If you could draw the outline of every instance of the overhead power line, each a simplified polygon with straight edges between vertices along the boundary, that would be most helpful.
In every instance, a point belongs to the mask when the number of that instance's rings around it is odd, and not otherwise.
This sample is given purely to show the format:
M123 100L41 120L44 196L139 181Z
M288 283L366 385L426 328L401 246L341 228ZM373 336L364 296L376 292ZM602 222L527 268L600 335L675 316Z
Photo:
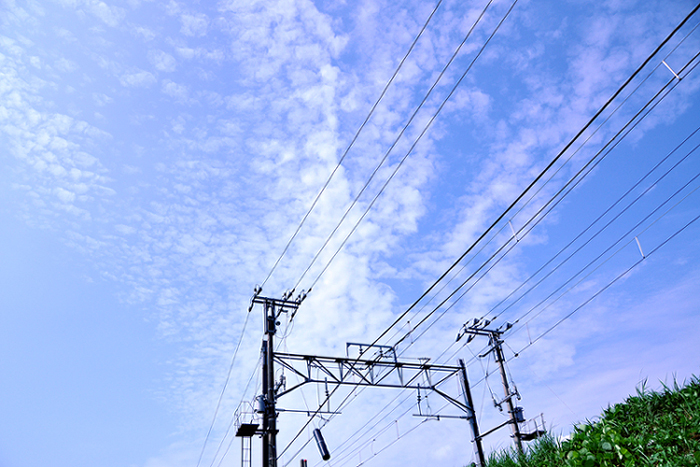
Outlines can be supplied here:
M482 19L493 0L489 0L486 5L470 28L462 41L457 47L450 58L436 78L431 86L400 131L366 182L329 235L308 266L297 281L294 288L298 288L300 284L337 232L351 211L388 158L433 92L479 23ZM387 180L345 239L318 276L312 283L310 289L312 289L327 269L374 204L403 163L410 154L427 129L472 66L470 65L447 97L406 154ZM472 65L481 53L488 42L488 40L482 49L473 61Z
M198 458L197 467L199 467L205 450L214 425L220 408L223 397L227 388L240 346L245 334L246 327L250 316L250 312L247 312L238 341L233 354L231 360L225 381L219 396L214 413L213 417L204 440L203 445Z
M699 146L695 146L691 151L657 179L657 180L635 198L607 223L571 254L557 265L536 283L500 312L497 316L501 314L514 305L557 270L594 239L622 215L626 212L651 190L672 171L678 167L683 161L697 150ZM519 286L514 292L518 290L550 263L577 240L605 215L618 203L636 188L638 187L642 180L648 176L661 162L660 162L632 187L624 194L609 208L587 227L573 240L562 249L542 267ZM590 265L596 261L646 220L690 183L696 179L697 175L675 193L623 235L612 245L588 264ZM513 295L511 293L506 299ZM664 158L662 162L666 160L668 158Z
M594 264L623 240L631 235L634 230L639 227L683 190L700 177L700 172L694 176L685 184L653 210L633 227L620 236L617 240L597 256L559 287L521 316L514 322L517 323L552 297L587 269ZM655 220L652 224L636 234L631 238L619 249L594 269L568 289L555 300L538 312L535 316L537 316L567 293L580 284L594 272L604 264L630 244L653 225L666 215L689 196L700 188L696 187L689 193ZM644 259L648 255L642 255ZM527 321L530 322L534 317ZM522 326L514 331L519 330Z
M609 288L615 283L630 273L635 268L643 262L650 256L654 254L661 248L697 221L700 217L700 215L698 215L668 237L661 243L632 265L609 282L581 304L559 320L554 324L521 349L518 353L519 354L536 343L565 321L573 316L577 312L588 304Z
M425 133L447 101L456 89L456 87L464 78L475 62L475 58L470 64L466 71L462 75L457 83L448 96L442 103L437 112L435 113L409 151L406 155L403 160L407 157L416 145L418 141ZM482 53L486 46L498 31L517 3L518 0L514 0L504 16L503 16L494 30L481 48L477 57ZM281 457L298 438L304 430L311 422L321 409L323 403L319 407L309 419L280 453L277 457ZM392 324L378 337L374 341L371 346L375 345L380 340L403 318L400 317ZM326 398L325 403L333 394L339 386L336 386ZM316 279L314 283L319 279L328 266L327 264L322 272ZM367 350L366 348L358 357L357 362ZM340 248L346 243L349 236L347 236ZM336 251L333 257L334 258L340 250L340 249ZM409 310L403 313L402 316L403 316L410 311L410 307ZM391 178L388 179L384 186L391 180ZM373 200L372 204L374 203L379 195ZM356 229L358 224L356 224L352 232ZM365 211L364 217L368 211Z
M273 265L261 286L264 287L270 278L280 262L287 252L296 237L320 199L351 149L354 145L360 134L374 113L379 104L401 69L436 12L439 8L443 0L439 0L411 44L408 50L399 63L391 77L384 87L380 95L371 108L367 116L358 129L325 183L317 195L283 250Z
M598 116L602 113L633 79L650 61L697 10L700 6L699 4L647 58L604 105L564 148L559 153L554 159L505 211L480 236L431 286L391 325L394 326L407 315L409 311L427 296L437 284L449 274L465 256L471 252L485 237L525 195L535 184L556 162L590 126ZM647 110L644 116L661 101L657 100L670 84L673 88L680 82L674 78L659 90L611 140L566 184L522 227L518 233L522 232L529 224L535 220L540 213L566 189L568 185L574 181L596 158L610 144L625 131L627 127L634 122L632 128L639 123L638 118L651 104L651 108ZM430 312L429 316L446 304L453 296L473 278L480 269L484 267L502 251L512 239L504 244L466 280L444 300ZM698 53L688 61L679 73L688 73L698 65L694 63L697 58ZM411 333L427 320L428 316L413 326ZM408 336L404 336L397 344L403 340ZM668 90L661 99L671 91ZM618 139L615 145L620 144ZM540 218L537 223L543 220ZM589 174L592 167L588 170ZM580 183L579 179L576 184ZM557 203L561 202L560 198ZM532 230L533 226L528 231Z
M609 103L611 101L615 98L620 91L620 90L617 91L619 92L615 94L608 103L606 103L604 107L595 115L591 121L595 120L600 114L602 111ZM636 73L640 70L638 69L627 81L624 85L623 83L623 88L631 81ZM395 324L393 324L387 331L375 341L375 343L379 341L385 334L388 330L392 328ZM520 199L520 198L516 200L507 211L511 209L515 204L517 204ZM663 46L663 42L652 55L652 56L657 53L659 49ZM681 231L697 220L697 218L696 217L693 221L684 227ZM691 16L697 10L700 5L697 6L689 16ZM646 63L651 59L651 55L650 58L649 57L642 66L641 68L646 65ZM554 162L547 167L543 173L547 171L551 165L555 162L553 161ZM578 134L570 144L575 140L576 140L581 133ZM562 153L564 152L568 149L568 145L562 152ZM524 193L525 193L531 188L527 188L529 189L526 189L522 196L524 196ZM655 252L661 245L653 250L651 251ZM671 238L673 237L680 232L680 231L675 233ZM287 446L287 449L294 441L293 439L291 443L290 441L290 445ZM536 179L534 183L533 181L533 186L537 181L539 179ZM560 155L556 157L558 158L561 157L561 152ZM497 224L500 219L496 221L497 222L493 225ZM687 18L681 24L682 25L687 19ZM663 243L665 244L670 238ZM676 29L680 28L680 24ZM490 230L490 229L494 227L492 225L492 227L488 229ZM464 256L463 256L459 259L461 260ZM671 36L669 36L670 38L673 34L672 32ZM590 124L592 122L589 122L589 126ZM585 127L583 131L582 129L582 133L585 129ZM436 283L440 281L438 279L438 281ZM540 178L542 175L541 173ZM506 213L502 214L505 215ZM669 38L665 39L668 40L668 39ZM478 242L479 241L475 242L478 243ZM459 263L459 261L456 262ZM315 279L318 280L318 279L319 278ZM449 274L449 269L448 272ZM413 306L416 304L412 305ZM443 275L442 277L444 277ZM423 296L425 296L424 294ZM593 298L595 298L594 296ZM321 405L323 405L322 403ZM453 266L454 268L454 265ZM269 276L268 277L269 279ZM303 431L303 428L302 429ZM285 449L286 451L286 448Z
M597 152L590 158L588 162L543 205L529 219L513 236L509 238L485 261L462 282L458 287L436 306L424 317L412 327L411 331L393 344L397 346L410 336L416 340L428 330L423 330L418 336L414 336L415 330L422 325L436 312L450 301L456 294L462 288L473 279L484 268L489 267L429 325L428 329L433 325L453 307L511 251L518 244L512 240L523 239L600 163L666 96L680 82L673 78L659 91ZM480 252L494 239L495 235L478 251ZM696 55L687 64L693 63L697 57ZM681 73L686 71L687 65L682 68ZM499 317L505 310L494 316ZM671 89L666 88L672 84Z
M473 249L476 244L488 234L507 214L562 156L571 146L601 114L610 104L618 96L670 39L697 10L699 5L669 34L661 43L633 73L603 106L589 121L554 159L501 215L444 274L405 312L387 328L375 342L377 342L392 328L423 298ZM289 448L308 424L307 423L286 447L282 454Z
M695 135L700 128L698 128L691 133L688 137L673 150L668 154L641 179L636 183L619 199L612 205L615 205L635 188L655 170L674 153L685 143L694 135ZM695 147L685 156L679 161L670 169L666 172L660 177L651 184L651 187L655 186L661 180L672 170L678 166L678 164L684 160L698 148ZM341 444L338 448L342 447L345 444L356 435L359 435L359 431L363 430L369 423L379 416L379 411L374 417L359 429L347 440ZM457 343L453 341L448 348L444 351L437 357L436 361L440 361L441 357L452 347ZM367 430L371 430L378 425L381 421L387 417L383 417ZM362 448L362 447L367 445L368 442L366 442L351 452L356 453L358 449ZM353 445L357 444L361 439L356 439L353 443ZM338 454L344 453L347 449L345 450L341 450ZM391 401L386 407L387 409L390 404L395 401ZM409 398L407 395L404 399L404 401ZM377 432L371 436L377 436ZM403 349L401 353L402 354L406 351ZM488 376L488 373L485 369L484 371ZM513 332L518 332L515 328ZM474 356L475 358L471 360L476 360L476 356ZM488 383L487 379L483 380ZM648 189L644 191L648 193ZM612 208L608 208L607 212ZM417 339L421 336L419 335L416 339ZM595 222L593 223L597 222L598 218ZM346 458L349 454L345 456Z

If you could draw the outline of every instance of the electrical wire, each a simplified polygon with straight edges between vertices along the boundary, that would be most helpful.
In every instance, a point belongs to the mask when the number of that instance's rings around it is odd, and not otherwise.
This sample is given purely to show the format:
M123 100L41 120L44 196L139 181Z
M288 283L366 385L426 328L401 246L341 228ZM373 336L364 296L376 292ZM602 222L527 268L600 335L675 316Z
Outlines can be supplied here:
M217 417L225 391L228 385L238 352L242 341L244 337L248 321L250 316L250 311L246 315L242 328L241 333L234 351L224 384L218 399L214 413L214 414L201 449L196 466L199 467L207 444Z
M441 353L440 353L435 360L439 363L443 355L449 351L457 342L453 342ZM344 410L352 401L347 402L349 398L352 394L352 391L341 403L339 407ZM313 438L309 437L303 445L291 458L295 458L310 442ZM346 440L346 442L353 438L354 436L358 435L360 431L364 429L370 422L366 422L364 426L355 431L355 432L351 437ZM388 408L401 394L400 393L397 397L388 404L376 415L371 419L373 420L382 412ZM452 359L459 351L462 348L466 347L466 343L463 343L460 349L455 352L446 360ZM411 408L410 408L397 417L395 421L400 419L410 412ZM362 449L362 448L368 444L368 442L366 442L359 447L354 449L352 452L355 453ZM388 417L384 416L384 417L375 423L368 431L369 431L378 425L381 421L386 419ZM483 381L486 381L489 391L490 387L486 378L488 375L488 370L485 377L476 384L478 384ZM411 396L407 394L400 403L404 402ZM361 387L358 392L362 392L368 387ZM478 359L475 357L467 363L467 365L471 362ZM399 408L397 405L390 413ZM355 393L355 399L359 394ZM331 420L326 420L325 422L326 424ZM357 440L352 444L356 444L359 440ZM492 393L492 399L496 400L495 399ZM376 437L376 433L374 436Z
M297 281L294 288L298 288L301 282L320 256L343 223L351 211L385 162L417 115L429 98L459 53L461 49L467 41L493 1L489 0L477 19L470 28L462 41L455 50L450 58L436 78L428 91L402 128L387 151L366 182L329 235L308 266ZM374 203L373 201L342 244L339 249L340 250L361 221ZM408 156L408 154L406 154L396 169L386 182L380 191L381 193ZM336 252L323 270L321 276L336 256ZM312 282L311 290L318 281L318 278Z
M574 238L516 288L490 309L487 315L491 315L495 310L509 299L550 264L560 255L570 247L595 225L608 214L624 199L655 171L700 130L700 125L689 135L643 176L611 205ZM634 200L607 224L597 232L578 249L574 253L574 254L598 235L633 204L643 196L640 195ZM689 156L692 153L688 153L670 169L660 177L656 179L653 183L645 192L649 190ZM499 315L511 307L537 286L541 281L525 292L501 311ZM551 271L543 279L547 277L562 264L573 256L573 254L566 259Z
M439 309L443 306L483 268L487 265L510 244L510 246L478 279L441 313L436 319L413 340L414 342L419 338L455 305L494 267L515 247L519 240L523 238L551 212L609 153L637 126L680 81L672 79L651 98L617 133L606 145L602 148L546 203L510 238L445 299L412 328L411 333L424 323ZM682 70L684 70L698 57L697 53ZM553 203L542 216L537 218L549 204ZM407 335L393 345L397 346L408 337ZM495 234L487 243L491 242L495 238ZM482 246L477 255L486 247ZM670 89L666 89L670 84L674 84ZM603 158L598 157L605 151ZM528 228L529 224L534 221L533 225ZM566 193L559 197L565 189ZM515 243L511 243L513 239L517 239ZM578 178L584 171L584 175ZM614 141L613 145L607 148ZM661 99L656 99L661 95ZM622 134L622 138L617 138ZM522 232L527 228L524 234Z
M481 236L480 239L484 237L512 208L530 189L554 164L573 143L591 124L603 111L622 91L658 52L663 46L688 19L700 6L699 4L674 30L654 51L643 63L625 82L608 101L580 131L545 169L529 186L503 214ZM446 276L463 257L473 248L474 243L461 258L445 273L421 297L421 299L434 287L436 283ZM299 432L286 447L282 454L286 451L297 438L301 431ZM409 310L415 306L416 302L412 306L397 319L401 320ZM388 330L388 329L374 342L376 343ZM396 321L388 328L390 329L399 321Z
M580 274L597 261L618 244L634 230L653 215L691 183L700 177L700 172L689 181L643 219L621 236L602 253L589 263L563 284L544 299L534 306L527 312L518 318L515 323L519 322L537 308L543 304L568 284ZM528 321L528 324L535 317L540 315L541 313L560 299L567 293L573 289L621 251L627 246L634 241L634 237L585 276L578 281L553 301L543 308ZM676 204L672 206L651 224L636 235L638 237L661 219L688 197L700 188L700 186L694 189ZM518 329L522 329L522 324Z
M367 116L358 129L322 188L319 192L293 234L287 243L281 254L275 262L261 286L264 287L278 265L287 252L296 237L320 199L351 149L354 145L360 134L370 119L404 64L406 60L413 50L415 46L440 6L443 0L439 0L436 4L406 53L400 61L394 72L370 110Z
M360 451L380 435L387 431L396 423L410 412L413 406L411 406L376 432L372 434L373 440L364 442L349 452L346 450L338 452L335 456L336 460L333 464L338 467L344 465L343 461L352 458L356 453ZM375 428L380 423L386 419L386 416L375 423L371 428ZM317 463L314 467L317 467L321 463ZM403 402L409 398L406 397Z
M630 273L635 268L660 249L694 223L700 218L700 214L691 220L658 245L647 254L621 273L577 307L556 322L550 327L521 349L518 353L519 354L536 343L565 321L573 316L577 312L588 304L609 288L615 283Z
M487 373L484 380L487 382L488 382L488 378L487 380L488 375ZM494 398L493 394L492 394L492 398ZM512 380L512 375L511 377L511 382ZM492 391L490 392L492 393ZM693 132L693 134L694 134L694 133ZM691 135L692 137L692 134ZM674 149L674 151L675 151L675 150ZM668 156L667 155L667 157L668 157ZM655 181L655 183L656 183L656 182ZM420 337L420 336L419 335L419 337ZM444 352L443 351L443 353L444 353ZM487 386L488 388L488 385ZM376 424L375 425L376 427Z
M478 244L487 236L489 232L495 228L500 222L525 196L544 176L593 123L622 92L670 40L681 28L697 11L700 7L698 4L651 53L644 61L627 79L607 101L565 146L557 155L501 214L440 277L403 313L389 326L389 329L393 328L398 322L402 320L418 303L430 293L436 285L446 277L475 247ZM414 326L413 330L418 327ZM328 268L328 264L324 270Z
M496 27L480 49L465 71L457 81L449 93L445 98L414 141L409 149L396 166L392 172L356 223L329 260L317 277L313 280L311 288L317 283L330 266L333 261L359 226L391 181L415 148L454 93L485 49L512 11L519 0L514 0L507 12L501 19Z
M484 382L485 380L488 384L488 372L485 372L486 374L485 378L484 376ZM474 358L469 362L476 360L476 356L474 356ZM686 138L681 145L685 143L688 139ZM698 147L694 148L691 152L694 152L697 148ZM675 151L679 146L680 148L680 144L676 149L673 150L674 153ZM683 188L689 184L687 182L686 184ZM492 395L492 399L493 397L493 391L491 391ZM466 346L466 342L463 346L463 347ZM693 180L696 180L694 179L698 177L694 177ZM693 136L691 135L695 133L696 132L694 132L690 135ZM441 353L441 356L445 353L444 351L442 355ZM686 159L684 158L688 156L686 156L682 159ZM675 195L676 194L672 195L675 196ZM653 211L656 212L656 211L657 210ZM419 335L418 337L420 337ZM449 350L449 347L448 348ZM471 352L471 349L470 350ZM456 352L455 353L456 355ZM483 371L483 368L482 369Z
M696 7L696 9L697 9L697 8ZM694 11L695 11L695 10L694 9Z
M460 79L452 90L448 96L442 103L438 110L433 116L424 129L409 151L406 155L403 160L408 156L415 146L420 138L426 132L430 125L434 120L449 98L454 92L456 88L466 75L469 70L475 62L475 58L470 64L466 71L462 75ZM510 7L480 50L476 58L482 53L486 46L490 41L501 26L512 10L516 4L518 0L515 0ZM278 456L278 458L282 456L296 440L303 431L309 424L310 419L299 431L282 451ZM392 329L398 321L396 321L378 337L370 347L375 345L381 338ZM333 256L333 258L335 257L345 243L349 237L349 236L345 238L343 243ZM318 281L323 273L328 268L329 262L321 273L314 282L314 284ZM380 192L370 205L369 208L372 206L381 192ZM359 224L358 222L354 227L350 235L352 234ZM391 179L390 177L383 186L385 187ZM320 407L314 414L314 416L320 411ZM360 220L361 221L364 217L368 211L368 209ZM362 352L357 360L357 362L362 355ZM331 393L331 396L336 389L337 387ZM408 311L401 315L404 316ZM394 175L396 172L394 170Z
M488 382L487 375L488 377L488 374L486 375L484 380L487 382ZM493 394L492 394L492 398L494 398ZM664 160L669 157L667 156ZM658 181L654 183L656 183L659 181L657 180ZM647 176L643 177L646 178L646 177ZM512 376L511 379L512 381ZM492 393L492 391L490 392ZM694 135L694 132L693 133ZM692 137L692 134L691 135ZM686 140L687 140L687 139L686 138ZM684 142L685 142L685 141L684 140ZM674 149L674 151L675 151L675 150ZM657 166L658 166L658 165L657 164ZM636 186L636 185L635 184L635 186ZM419 335L419 337L420 337L420 336ZM444 353L444 352L443 351L443 353ZM487 386L488 388L488 385ZM376 427L376 424L375 425Z
M498 314L500 315L520 300L527 294L549 277L569 260L577 253L580 251L623 214L627 212L634 204L647 194L662 180L673 170L679 166L683 161L697 150L700 145L697 145L679 161L660 177L651 185L634 199L606 224L602 227L591 237L572 253L550 271L529 289ZM623 239L624 235L618 239L618 241L607 249L597 257L594 261L598 259ZM619 199L620 200L632 191L639 184L635 184L632 188ZM628 231L625 235L627 235L635 228L639 226L638 224ZM594 225L592 224L586 228L584 232ZM560 250L555 256L556 257L564 250ZM640 223L647 219L650 216L648 216L640 222ZM575 238L579 239L580 235ZM567 248L570 244L563 248ZM669 201L667 199L664 203ZM598 221L599 217L594 223ZM687 183L683 188L688 185ZM548 261L548 264L552 261ZM677 191L674 196L678 193ZM529 277L526 282L530 279ZM608 209L605 213L609 211ZM594 263L592 262L588 264Z

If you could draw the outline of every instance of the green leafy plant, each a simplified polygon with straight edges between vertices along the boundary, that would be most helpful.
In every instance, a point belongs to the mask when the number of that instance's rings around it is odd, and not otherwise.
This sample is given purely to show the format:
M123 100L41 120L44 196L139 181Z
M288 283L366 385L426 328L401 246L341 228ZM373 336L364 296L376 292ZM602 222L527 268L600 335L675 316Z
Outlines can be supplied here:
M560 442L548 435L532 443L523 454L511 449L492 454L487 463L487 467L538 467L551 466L574 467L622 467L645 466L693 467L700 466L700 380L696 376L684 387L680 387L675 381L672 388L664 386L663 391L657 392L647 390L645 381L637 390L637 395L630 397L624 402L605 409L599 421L593 422L589 421L575 427L570 439Z

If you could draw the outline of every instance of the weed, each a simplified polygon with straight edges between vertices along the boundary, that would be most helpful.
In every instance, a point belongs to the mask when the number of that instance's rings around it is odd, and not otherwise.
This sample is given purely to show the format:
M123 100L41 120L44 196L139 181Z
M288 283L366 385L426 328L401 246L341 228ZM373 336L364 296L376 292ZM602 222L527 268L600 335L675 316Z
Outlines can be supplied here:
M569 439L560 443L550 435L541 438L532 443L523 455L512 449L491 454L486 467L548 467L552 466L571 467L695 467L700 466L700 379L694 376L684 388L674 381L673 387L664 386L661 392L648 391L645 380L637 390L637 395L630 397L623 403L607 408L598 421L577 425Z

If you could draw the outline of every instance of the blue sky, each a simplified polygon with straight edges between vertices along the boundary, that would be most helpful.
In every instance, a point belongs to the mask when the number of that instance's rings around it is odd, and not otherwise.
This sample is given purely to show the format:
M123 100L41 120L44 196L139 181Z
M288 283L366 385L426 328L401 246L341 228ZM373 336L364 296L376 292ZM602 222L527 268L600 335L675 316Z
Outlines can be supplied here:
M381 340L409 359L427 357L449 365L466 358L482 430L503 421L488 392L501 393L493 360L475 358L486 342L454 342L463 323L476 317L497 318L493 326L516 323L505 337L509 367L528 419L541 413L557 434L624 398L647 378L651 387L698 374L700 367L699 240L700 182L697 60L700 16L692 16L605 108L606 103L696 5L689 1L398 2L226 1L214 2L62 0L40 2L3 0L0 9L0 276L0 372L0 466L90 466L189 467L239 464L240 442L224 435L238 405L260 391L257 365L262 334L261 310L255 308L242 332L253 287L264 282L263 295L277 297L294 286L311 291L279 346L289 352L342 356L346 342L372 342L478 238L561 151L563 156L441 283ZM320 464L309 429L322 426L335 465L464 465L473 459L468 426L461 420L425 421L417 417L416 394L370 389L358 394L331 420L314 420L281 456L281 465L298 465L300 456ZM317 405L324 388L307 387L280 400L282 408L303 409ZM306 421L306 415L280 414L280 446L287 446ZM354 143L349 145L429 16L426 27ZM340 165L278 265L273 266L342 157ZM211 434L204 444L236 347L243 335ZM489 450L510 445L507 432L486 438ZM430 410L456 414L436 395L429 395ZM432 315L430 311L466 280L465 286ZM351 206L325 250L320 248ZM330 398L335 408L348 392ZM601 107L603 112L576 137Z

